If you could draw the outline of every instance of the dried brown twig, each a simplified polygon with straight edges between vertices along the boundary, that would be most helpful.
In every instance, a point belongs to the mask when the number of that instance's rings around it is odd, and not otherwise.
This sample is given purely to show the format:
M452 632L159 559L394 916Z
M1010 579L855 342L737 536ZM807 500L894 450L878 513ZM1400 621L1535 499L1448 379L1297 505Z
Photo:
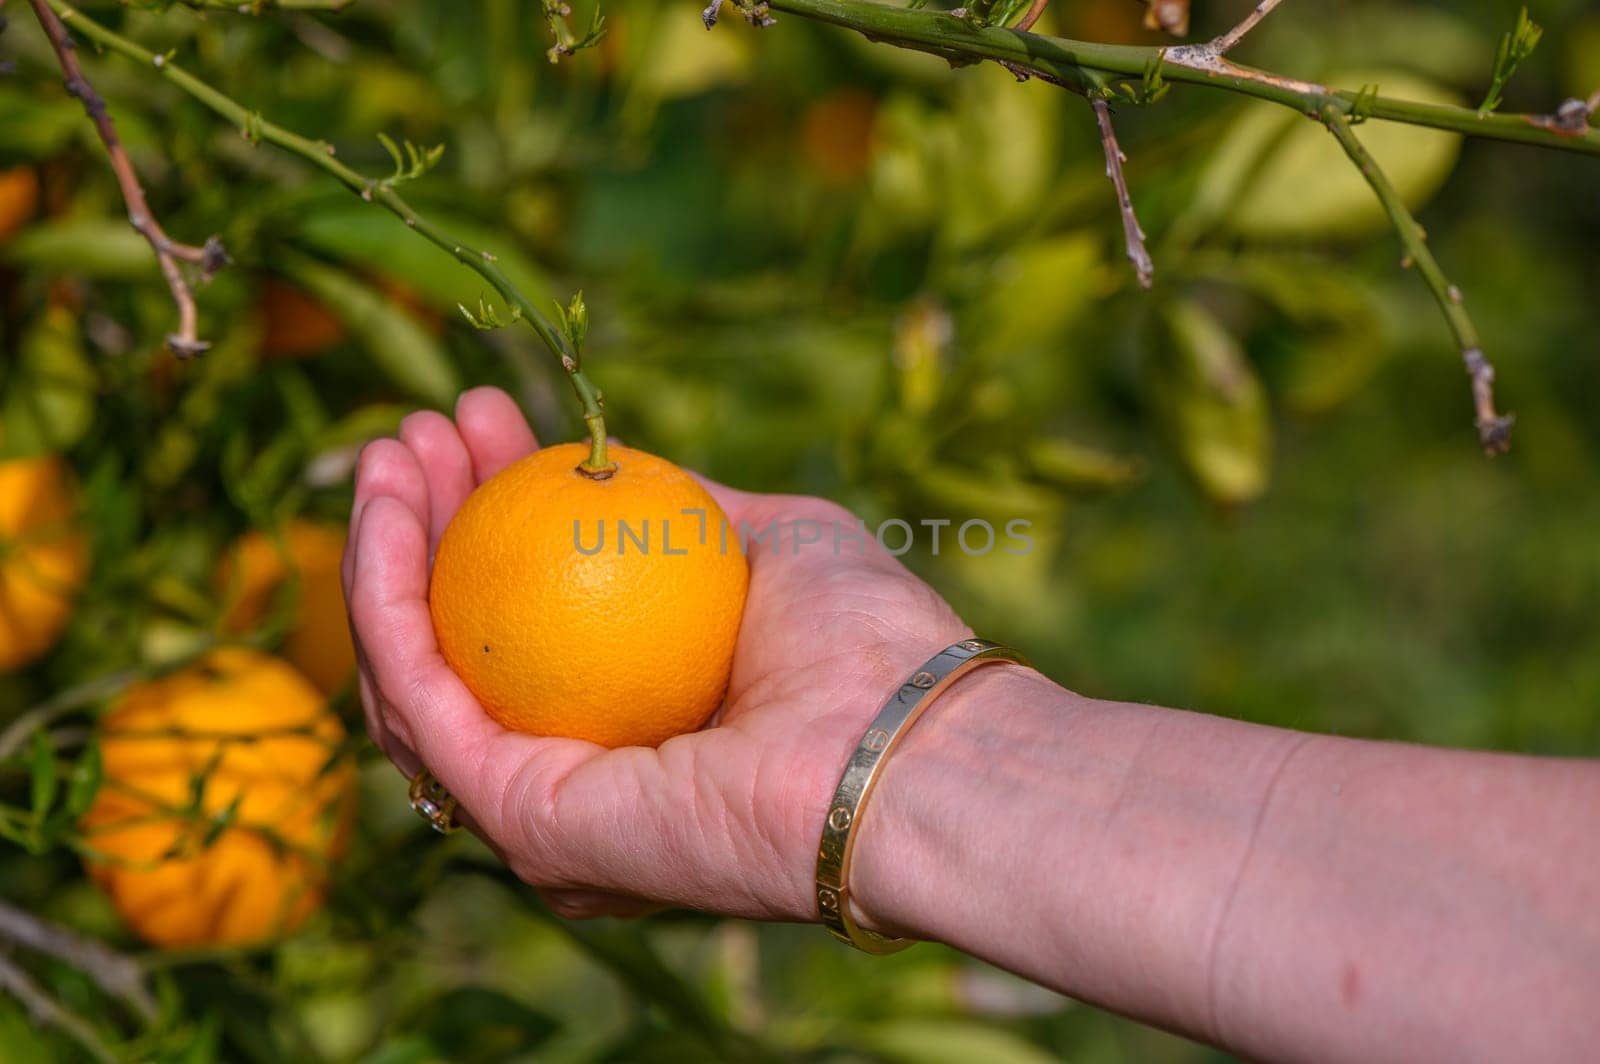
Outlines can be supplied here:
M1228 32L1210 43L1219 54L1225 54L1238 44L1260 21L1280 4L1283 0L1260 0L1249 14Z
M57 56L68 93L80 100L104 145L128 210L130 223L151 245L178 311L178 328L166 337L167 346L181 359L203 354L211 345L198 337L198 310L180 262L198 266L202 280L208 280L230 260L220 240L213 235L200 247L175 242L165 233L150 209L134 167L116 131L104 101L85 77L76 55L75 44L60 19L44 0L29 1Z
M1033 0L1032 4L1028 10L1015 25L1014 29L1025 32L1031 29L1037 22L1047 7L1049 0Z
M1152 286L1154 268L1152 259L1144 242L1145 235L1137 219L1122 167L1127 158L1120 148L1111 120L1109 106L1105 99L1097 97L1090 100L1095 114L1106 160L1106 173L1115 190L1123 223L1128 258L1134 266L1140 286L1148 290Z

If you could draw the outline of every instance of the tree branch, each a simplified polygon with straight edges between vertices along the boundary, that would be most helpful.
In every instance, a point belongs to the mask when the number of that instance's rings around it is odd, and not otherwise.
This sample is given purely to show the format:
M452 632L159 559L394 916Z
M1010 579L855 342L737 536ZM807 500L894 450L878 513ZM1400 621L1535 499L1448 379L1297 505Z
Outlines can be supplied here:
M10 758L36 729L47 726L60 717L72 711L115 694L140 676L131 670L103 676L61 691L14 718L0 734L0 763Z
M127 1003L145 1024L154 1023L159 1013L158 1004L145 985L143 970L136 962L93 940L80 937L65 929L45 921L31 913L0 900L0 938L35 951L54 957L89 975L106 993Z
M80 1044L93 1058L106 1064L115 1064L116 1056L87 1021L67 1009L44 991L27 973L7 956L0 954L0 987L11 994L24 1005L32 1019L39 1024L55 1027Z
M237 127L249 141L270 143L296 155L328 173L366 201L380 204L425 238L486 280L528 323L561 364L579 400L591 439L591 456L582 467L592 475L604 475L608 467L601 394L582 370L579 352L568 339L494 263L494 257L451 236L413 208L389 182L370 178L337 160L331 143L314 141L268 121L185 70L85 16L63 0L31 0L36 4L47 4L63 22L104 47L156 71L159 76Z
M1050 0L1033 0L1031 6L1018 21L1013 28L1019 31L1027 32L1035 25L1044 12Z
M45 0L29 1L57 56L68 93L79 99L94 125L108 155L128 210L130 225L147 240L155 254L178 311L178 328L166 337L166 345L181 359L204 353L211 345L198 337L197 308L179 262L187 262L199 266L203 280L207 280L229 260L218 238L210 237L202 248L175 242L166 234L150 210L134 167L116 131L104 101L84 76L74 45L63 24Z
M1260 0L1248 15L1229 31L1211 42L1209 46L1219 55L1225 54L1237 46L1254 27L1280 4L1283 0Z
M338 12L349 6L355 0L178 0L185 6L199 10L231 11L235 13L257 15L269 9Z
M1152 288L1154 264L1144 242L1144 234L1136 216L1122 166L1127 160L1119 146L1111 119L1109 106L1103 98L1095 97L1091 101L1095 114L1106 160L1106 173L1115 190L1124 227L1127 256L1134 267L1140 286L1145 289Z
M1170 48L1104 44L1044 36L1007 28L979 27L945 13L848 0L766 0L770 9L858 31L872 40L949 57L996 61L1078 91L1103 90L1108 83L1141 81L1147 69L1159 63L1164 80L1231 91L1287 106L1307 116L1317 116L1328 104L1349 115L1361 94L1268 73L1211 56L1210 45ZM1445 130L1477 137L1523 143L1600 156L1600 128L1563 129L1552 115L1496 114L1480 117L1475 109L1402 100L1378 95L1361 100L1364 116Z
M1508 451L1513 417L1496 413L1493 389L1495 370L1483 354L1477 331L1465 309L1461 290L1448 280L1428 246L1425 233L1377 163L1356 136L1346 115L1330 104L1320 116L1377 195L1406 251L1406 264L1415 264L1439 305L1459 345L1465 367L1471 379L1477 427L1481 445L1491 455Z

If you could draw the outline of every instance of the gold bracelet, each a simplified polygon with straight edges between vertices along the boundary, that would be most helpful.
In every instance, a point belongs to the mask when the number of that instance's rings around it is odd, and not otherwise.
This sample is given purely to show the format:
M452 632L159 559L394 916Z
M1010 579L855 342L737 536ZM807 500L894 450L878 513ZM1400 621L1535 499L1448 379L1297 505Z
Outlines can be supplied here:
M913 945L913 940L892 938L858 926L850 912L848 878L855 835L864 807L876 784L884 761L934 699L967 672L988 663L1007 662L1030 667L1028 660L1016 650L986 640L970 639L951 645L923 664L886 702L864 734L848 762L829 807L822 832L815 875L816 898L822 923L838 939L871 954L889 954Z

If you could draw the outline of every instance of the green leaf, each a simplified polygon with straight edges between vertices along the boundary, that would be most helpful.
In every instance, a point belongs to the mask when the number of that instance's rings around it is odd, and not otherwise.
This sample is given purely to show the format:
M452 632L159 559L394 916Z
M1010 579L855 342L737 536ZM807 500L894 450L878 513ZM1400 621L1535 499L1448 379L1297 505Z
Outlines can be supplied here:
M366 442L384 436L397 434L400 423L411 410L408 406L396 404L371 404L357 408L324 429L313 442L313 450L320 452Z
M1064 502L1058 493L1038 485L1024 482L1010 472L977 471L948 465L929 466L915 473L914 486L919 495L941 509L941 516L947 516L958 524L969 519L987 520L999 531L1012 519L1039 520L1060 511Z
M445 1058L429 1040L419 1035L393 1037L360 1059L360 1064L433 1064Z
M951 136L943 142L942 166L948 181L944 202L944 236L959 248L975 245L1018 223L1031 214L1050 191L1056 178L1057 130L1062 120L1062 93L1058 88L1037 80L1019 84L1014 76L999 67L985 64L958 81L959 91Z
M1139 479L1144 474L1144 464L1137 459L1120 456L1075 442L1057 438L1045 438L1033 441L1026 446L1025 458L1029 475L1035 479L1075 492L1099 492L1123 487Z
M1226 230L1238 235L1265 240L1312 240L1366 235L1387 228L1389 221L1365 180L1323 125L1275 105L1253 102L1223 138L1203 173L1192 210L1197 216L1184 224L1202 226L1219 215ZM1375 120L1362 124L1358 134L1413 211L1432 198L1453 170L1462 143L1460 135ZM1329 80L1350 87L1376 86L1384 95L1426 103L1461 104L1459 97L1429 80L1398 70L1346 72Z
M103 760L98 740L91 738L82 751L69 776L65 809L70 818L75 819L88 810L98 792L102 778Z
M58 781L55 763L55 752L47 732L41 727L33 732L30 746L31 808L35 824L42 824L48 815L58 792Z
M972 1021L915 1018L889 1020L863 1028L856 1037L864 1049L885 1060L907 1064L969 1064L975 1060L987 1064L1050 1064L1057 1059L1053 1054L1009 1031Z
M23 337L15 364L5 376L3 397L0 401L0 422L5 428L0 440L0 456L19 456L66 450L78 442L92 423L98 382L95 372L82 347L76 316L64 307L49 307Z
M1238 284L1265 300L1289 325L1294 334L1287 338L1281 386L1285 407L1303 414L1323 414L1342 404L1368 383L1389 355L1389 346L1375 294L1359 277L1310 254L1290 255L1257 252L1242 257L1234 263L1232 272L1222 278Z
M436 406L448 408L461 388L454 366L438 341L417 323L403 307L398 306L368 284L342 270L299 255L283 255L281 264L286 274L327 305L355 337L370 360L387 375L392 382L410 394Z
M340 261L402 283L421 300L436 310L455 315L459 306L476 307L483 298L499 299L485 280L446 251L425 240L393 215L375 207L342 200L312 208L293 225L294 242ZM550 287L545 273L506 235L459 216L430 211L428 217L449 234L494 257L494 264L520 292L537 305L547 296Z
M607 969L642 1000L657 1007L683 1029L692 1032L719 1052L719 1056L728 1057L732 1048L743 1041L710 1006L698 991L665 963L647 937L642 925L614 922L575 923L557 918L528 890L520 894L543 916L564 933L592 959Z
M1194 301L1174 301L1166 309L1168 339L1152 357L1149 365L1151 406L1182 466L1209 499L1223 505L1243 504L1260 496L1268 484L1271 443L1271 428L1264 389L1236 339L1208 310Z
M36 224L12 237L0 250L0 259L21 268L46 274L123 281L156 279L160 276L158 263L148 242L124 220L94 217L66 217Z
M24 91L8 86L0 89L0 155L39 160L53 156L75 138L85 126L82 109L74 101L60 93L49 95L35 91Z
M661 102L697 95L717 87L744 83L750 73L753 46L749 34L732 18L709 33L700 19L698 5L659 5L647 27L648 45L636 65L631 65L627 98L624 107L633 128L641 128Z
M221 812L209 817L199 845L200 850L208 849L236 822L245 794L241 790ZM197 790L196 804L198 808L199 799L198 795L203 792L206 778L202 778Z
M488 1064L535 1052L561 1027L557 1021L502 992L485 987L460 987L446 992L433 999L421 1012L417 1024L441 1058L461 1064Z
M984 294L976 309L978 343L983 350L1009 356L1056 342L1073 322L1099 295L1098 277L1103 261L1101 242L1091 233L1070 233L1015 247L1000 258L983 290Z

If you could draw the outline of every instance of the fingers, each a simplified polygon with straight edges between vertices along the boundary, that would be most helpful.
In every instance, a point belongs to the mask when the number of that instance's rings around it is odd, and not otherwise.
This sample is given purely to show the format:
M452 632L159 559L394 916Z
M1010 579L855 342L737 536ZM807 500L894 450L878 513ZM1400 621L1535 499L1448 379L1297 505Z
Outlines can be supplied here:
M427 523L429 553L435 547L448 522L476 485L471 458L456 426L445 416L434 411L421 411L405 417L399 431L400 441L412 452L421 468L426 482L430 506Z
M365 505L373 498L380 495L398 499L415 513L422 522L428 522L429 507L428 490L422 469L413 453L397 440L385 438L370 443L362 451L358 460L349 530L341 566L341 575L346 601L349 602L357 544L357 532Z
M480 750L500 729L481 710L439 655L427 603L427 537L415 513L392 498L379 496L366 505L357 534L358 543L350 602L351 613L378 701L396 708L386 723L406 746L417 753L442 780L447 769L438 754L453 762L460 750ZM419 701L438 714L417 710Z
M492 720L439 654L427 602L427 541L424 527L413 510L391 497L376 497L365 506L359 530L350 605L372 699L381 718L380 729L397 748L398 761L408 752L439 779L487 834L513 849L523 842L528 829L519 806L523 798L537 805L576 765L601 751L591 744L510 733Z
M538 445L534 435L514 401L501 389L481 386L464 393L458 401L456 409L456 425L469 455L475 481L481 483L493 476L506 466L532 452Z

